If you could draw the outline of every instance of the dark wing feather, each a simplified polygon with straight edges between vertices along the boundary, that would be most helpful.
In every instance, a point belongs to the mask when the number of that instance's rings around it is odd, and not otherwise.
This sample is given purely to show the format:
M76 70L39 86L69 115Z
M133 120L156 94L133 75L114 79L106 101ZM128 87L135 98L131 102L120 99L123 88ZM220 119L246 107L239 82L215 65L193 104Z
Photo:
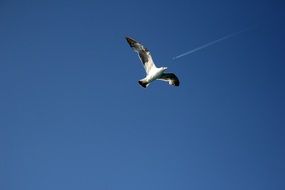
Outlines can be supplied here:
M138 53L140 59L143 64L147 74L150 70L153 66L155 66L152 59L151 55L148 49L143 46L143 45L131 38L127 37L126 38L126 39L131 48Z
M180 84L178 77L174 74L172 73L163 73L159 79L159 80L163 80L168 82L170 85L179 86Z

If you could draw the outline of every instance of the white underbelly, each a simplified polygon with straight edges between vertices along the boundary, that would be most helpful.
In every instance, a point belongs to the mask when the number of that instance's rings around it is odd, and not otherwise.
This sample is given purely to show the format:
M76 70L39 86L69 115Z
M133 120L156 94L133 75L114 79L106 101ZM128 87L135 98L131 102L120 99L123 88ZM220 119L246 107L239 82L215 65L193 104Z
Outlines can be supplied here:
M164 70L156 70L151 72L147 75L147 77L146 78L148 82L149 82L153 81L157 79L162 75L163 71Z

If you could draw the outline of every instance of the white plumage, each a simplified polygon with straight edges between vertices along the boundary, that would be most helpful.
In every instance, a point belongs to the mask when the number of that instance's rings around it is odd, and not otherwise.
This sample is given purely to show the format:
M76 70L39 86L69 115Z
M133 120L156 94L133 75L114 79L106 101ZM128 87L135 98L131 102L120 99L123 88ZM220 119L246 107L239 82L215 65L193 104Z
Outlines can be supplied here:
M145 88L153 81L155 80L159 80L166 81L171 85L175 86L179 86L180 82L176 75L172 73L164 73L167 69L167 67L163 67L157 68L154 63L150 53L148 49L143 46L143 45L131 38L127 37L126 38L126 39L132 49L136 52L137 52L140 59L143 64L144 68L146 72L146 77L138 81L141 86Z

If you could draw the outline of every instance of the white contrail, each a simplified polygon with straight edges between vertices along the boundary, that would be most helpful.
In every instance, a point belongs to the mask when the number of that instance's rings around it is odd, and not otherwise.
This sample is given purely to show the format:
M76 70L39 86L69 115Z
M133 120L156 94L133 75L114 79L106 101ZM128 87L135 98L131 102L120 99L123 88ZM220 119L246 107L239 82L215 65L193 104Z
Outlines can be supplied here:
M178 59L182 57L193 53L200 50L215 44L224 40L228 39L237 35L246 31L250 29L252 27L248 27L250 28L247 28L243 30L230 34L218 39L211 42L205 44L201 46L186 52L174 57L173 56L173 60Z

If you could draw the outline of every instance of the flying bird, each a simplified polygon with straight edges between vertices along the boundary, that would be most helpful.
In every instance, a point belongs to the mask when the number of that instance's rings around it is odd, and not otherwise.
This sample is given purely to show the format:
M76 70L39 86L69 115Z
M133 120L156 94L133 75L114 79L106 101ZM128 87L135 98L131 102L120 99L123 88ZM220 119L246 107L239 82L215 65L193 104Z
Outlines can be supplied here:
M171 85L175 86L179 86L180 83L178 78L175 74L171 73L166 73L167 67L159 67L158 69L154 63L151 55L148 49L146 48L140 43L133 39L129 37L126 37L126 39L131 48L136 52L137 52L140 59L143 64L146 73L146 77L138 81L138 82L141 86L145 88L149 86L150 83L156 80L160 80L168 82Z

